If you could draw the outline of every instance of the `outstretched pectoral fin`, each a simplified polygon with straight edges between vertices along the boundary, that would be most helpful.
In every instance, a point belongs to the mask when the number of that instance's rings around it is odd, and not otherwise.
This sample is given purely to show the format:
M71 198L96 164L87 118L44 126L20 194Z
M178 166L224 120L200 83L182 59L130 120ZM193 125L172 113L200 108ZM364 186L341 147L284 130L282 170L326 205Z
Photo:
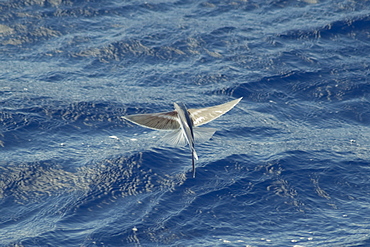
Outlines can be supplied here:
M177 120L178 116L178 114L175 110L170 112L157 113L145 114L139 114L123 116L123 118L131 122L144 127L157 130L174 130L180 128L180 126Z
M193 121L194 126L200 126L209 122L221 116L230 110L237 104L239 103L242 98L240 98L223 104L211 107L204 108L198 109L188 109L188 111Z

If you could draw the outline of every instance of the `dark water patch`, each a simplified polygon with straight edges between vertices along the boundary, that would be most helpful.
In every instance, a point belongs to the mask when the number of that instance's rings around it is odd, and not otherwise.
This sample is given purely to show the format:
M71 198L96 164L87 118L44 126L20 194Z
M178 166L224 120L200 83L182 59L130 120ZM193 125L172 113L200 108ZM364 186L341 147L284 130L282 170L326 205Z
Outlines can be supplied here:
M313 1L308 0L300 1L296 2L296 1L275 0L271 1L270 1L268 6L265 7L268 7L270 10L285 9L304 8L305 7L308 5L313 4L317 4L318 2L319 1L311 0Z
M151 152L145 152L143 153L135 154L129 157L114 157L101 160L80 169L79 175L89 182L89 192L84 199L81 199L83 207L94 207L105 203L102 201L107 201L130 196L136 196L140 194L149 194L156 191L166 191L173 190L175 186L182 183L182 179L175 174L171 176L166 169L165 173L159 172L161 160L157 158L147 155Z
M353 160L346 159L347 154L337 153L329 153L326 156L323 151L307 152L293 150L277 155L282 157L277 159L273 156L268 162L268 167L267 172L274 171L273 174L278 171L279 176L285 180L290 182L296 189L297 195L301 194L307 198L300 198L312 211L319 205L326 201L326 203L329 207L340 208L343 210L349 210L346 204L342 204L343 201L361 200L354 191L360 190L357 194L363 194L363 190L366 190L370 184L364 181L369 178L364 171L368 169L366 160L357 159ZM281 167L277 171L275 167ZM326 158L329 156L333 158L330 159Z
M370 103L368 100L364 100L364 97L363 99L353 100L346 101L338 105L342 109L338 114L344 119L348 119L352 121L354 121L363 125L368 126L370 122L370 110L369 112Z
M239 34L235 28L227 26L207 33L199 34L192 33L189 27L184 27L181 32L163 32L163 29L157 27L143 36L138 37L133 30L127 30L130 34L107 44L103 47L97 47L93 46L73 53L70 57L77 57L81 58L86 56L96 58L98 62L118 62L125 67L137 65L137 63L154 64L158 62L172 62L167 66L173 66L179 63L196 60L196 66L204 66L207 64L224 58L225 51L233 47L230 35L235 43L236 39L239 43L246 38Z
M21 204L8 203L1 205L11 210L12 211L1 210L1 213L6 217L0 217L1 232L2 236L0 243L5 246L15 246L22 245L22 240L38 245L38 236L42 233L47 232L54 228L56 222L64 215L63 208L71 202L71 198L67 196L62 196L58 197L52 197L45 199L43 199L33 203ZM26 228L27 235L22 234ZM16 227L18 224L22 224L21 228Z
M370 239L365 239L367 240L359 241L358 240L359 243L355 245L352 246L365 247L370 245Z
M188 17L193 18L214 17L218 17L224 14L228 14L229 13L237 10L240 11L252 11L258 8L260 6L256 3L245 1L236 2L234 1L223 1L213 0L211 1L203 2L199 4L197 8L195 13L191 15L188 15Z
M3 108L0 112L0 124L1 130L0 141L0 145L7 148L14 147L26 146L32 149L39 147L51 141L50 137L60 134L59 139L63 136L71 136L76 135L81 138L81 135L89 135L98 131L108 131L112 129L122 128L128 124L121 117L125 114L126 108L118 104L102 102L77 102L66 105L61 102L50 101L49 98L38 103L36 99L29 102L25 101L20 105ZM37 141L41 141L41 145Z
M53 83L61 83L67 79L73 79L71 78L76 76L76 74L74 73L70 73L62 71L50 71L52 72L47 72L47 73L40 76L39 77L38 79L41 81Z
M285 110L281 107L286 105L288 108L290 102L295 101L307 100L309 101L316 100L314 93L309 91L320 90L322 89L317 85L324 80L321 77L321 73L315 72L306 72L292 71L292 72L285 74L274 76L261 78L260 80L240 84L239 86L228 89L225 90L236 97L242 97L253 102L269 104L267 112L275 114L280 114L278 113ZM272 108L275 107L281 108L281 110Z
M69 105L65 105L61 102L50 102L44 105L39 105L34 101L29 103L39 106L28 106L25 101L23 106L16 106L19 108L11 107L14 109L3 109L1 112L1 122L5 131L14 129L18 129L21 127L28 126L40 129L50 129L54 126L57 126L69 124L77 124L79 127L86 126L86 128L90 126L94 126L98 128L98 123L114 123L122 126L121 116L124 115L125 109L124 107L110 103L100 102L102 103L94 102L76 102Z
M285 204L280 200L272 200L273 204L271 209L266 209L264 203L265 197L260 198L261 193L266 193L271 182L270 178L266 177L263 169L255 169L251 164L247 166L244 162L249 157L233 155L227 159L218 161L210 164L203 168L198 168L199 171L196 180L192 179L188 180L174 191L166 194L162 196L161 203L153 209L149 216L137 229L144 229L137 233L137 237L143 243L174 244L181 240L196 241L215 235L221 235L231 230L237 235L244 228L245 224L257 226L262 222L251 222L248 218L262 212L266 216L271 210L275 211L276 204L280 203ZM192 221L184 220L193 214ZM280 194L275 198L289 197ZM253 212L251 204L256 206ZM279 176L277 171L272 172ZM224 176L219 176L216 174L224 174ZM230 201L233 206L230 208ZM265 226L259 229L264 230ZM273 170L270 165L269 170ZM261 210L260 206L265 207ZM275 223L276 228L279 224ZM155 226L151 225L156 222Z
M290 73L282 75L264 78L258 81L243 83L239 86L235 88L231 88L227 90L236 97L242 96L246 99L258 103L262 102L267 105L258 108L259 111L284 116L288 118L300 118L305 115L310 122L315 121L333 121L338 118L344 121L354 121L363 124L368 123L369 113L366 106L369 104L366 99L368 94L368 87L367 83L360 83L357 81L339 80L333 80L330 75L330 71L326 72L327 76L323 76L324 71L314 72L305 72L293 71Z
M50 109L46 108L44 111L46 115L52 118L60 118L71 123L77 123L81 124L88 126L94 126L100 128L104 126L99 126L99 122L104 125L108 123L118 124L118 126L122 126L122 122L119 118L125 113L125 108L119 105L109 102L77 102L72 104L71 104L65 108L59 109Z
M141 40L137 40L133 40L125 41L118 41L101 48L96 48L88 49L72 55L78 57L83 57L88 56L95 57L99 62L114 61L118 62L120 61L125 63L125 66L133 65L133 63L147 63L152 64L161 61L170 61L177 62L182 61L192 54L173 46L148 46L144 44Z
M152 102L145 102L140 104L134 103L129 103L126 105L127 107L124 114L121 115L143 114L145 114L163 112L167 112L172 111L174 110L173 105L174 104L169 104L164 108L163 108L160 110L152 110L158 108L158 105Z
M13 26L9 26L9 28L17 35L8 36L3 39L1 43L4 45L18 46L37 43L39 44L44 41L47 40L57 37L61 36L61 33L49 27L42 27L44 26L36 27L30 27L23 25L17 25ZM8 50L12 52L12 49ZM4 50L6 51L6 47Z
M57 160L43 161L26 163L14 163L4 164L0 167L1 173L1 179L0 198L11 198L16 202L22 204L33 202L34 203L45 198L72 191L86 189L82 182L83 178L78 176L78 175L64 169L63 166L73 163L72 160L66 160L58 162Z
M111 1L16 1L1 2L0 38L3 66L0 119L2 164L1 169L0 245L27 246L83 245L88 246L159 246L163 245L184 246L292 246L350 245L368 243L368 138L368 57L367 2L293 1L271 1L267 3L248 1L173 2L143 3ZM200 156L195 180L191 178L191 160L188 148L159 147L155 143L157 133L136 127L121 119L121 115L174 110L170 102L181 100L195 108L213 105L226 95L245 99L231 112L210 125L220 129L209 143L197 146Z
M282 228L300 229L304 232L313 232L314 236L324 228L328 231L336 231L329 224L323 225L329 215L320 215L315 212L327 210L334 207L346 211L352 210L350 204L342 205L343 201L353 201L346 193L348 186L348 178L337 180L347 166L346 162L338 163L326 159L326 155L291 150L289 153L282 153L263 162L251 156L241 155L233 155L200 168L196 179L188 179L180 183L162 187L154 186L156 193L147 191L148 185L156 180L147 180L148 184L144 186L147 176L142 176L143 180L135 180L137 171L143 172L142 167L146 161L138 161L142 166L134 165L136 172L124 173L129 161L140 160L139 156L134 156L124 162L122 158L111 159L108 166L102 166L94 172L96 178L91 184L91 190L80 202L74 216L67 217L61 224L62 228L44 235L40 244L64 230L72 229L74 224L89 221L92 225L92 215L98 215L99 222L111 222L97 227L98 231L92 233L86 243L108 243L117 245L133 244L180 244L186 241L196 242L209 241L217 241L211 236L226 237L230 231L242 241L261 241L261 235L278 240L270 233ZM101 217L104 211L113 210L115 203L121 203L122 210L114 210L115 215L112 219L106 212L106 221ZM355 161L357 168L365 165L366 161ZM279 236L280 241L290 242L289 237ZM245 237L245 229L250 229L255 229ZM125 179L121 174L128 174L132 179ZM343 224L343 220L339 218L336 222ZM364 182L358 180L356 187ZM75 241L80 237L72 235ZM125 191L131 193L118 195ZM312 217L316 218L315 222L311 222ZM132 207L137 207L134 212ZM355 181L359 178L351 178ZM142 201L138 205L137 200Z
M228 73L222 73L220 72L211 74L207 72L208 73L201 73L193 74L189 75L189 81L199 86L215 84L221 84L229 82L232 79L226 74ZM228 93L224 93L222 94L226 94Z
M53 239L68 232L72 233L61 242L69 243L73 241L84 242L84 233L89 229L81 228L81 224L95 225L100 231L91 235L91 240L96 238L109 242L104 233L118 231L121 238L124 233L130 235L135 224L139 224L141 220L151 208L162 194L172 190L183 182L184 177L161 175L154 173L152 169L146 166L147 161L141 153L127 157L113 157L94 162L68 172L65 166L70 162L55 163L55 161L36 162L21 164L4 164L1 168L1 182L0 195L2 204L7 203L5 210L12 204L17 208L23 205L30 205L24 214L28 217L34 216L34 224L38 224L43 220L41 216L43 212L53 210L55 214L47 214L51 217L55 217L57 221L54 226L47 229L35 229L37 236L28 235L26 238L18 237L20 243L25 244L36 243L40 245L53 245ZM19 210L10 215L6 214L8 218L2 217L1 223L4 227L3 232L19 221L22 216ZM64 195L68 195L68 200L57 205L57 201L63 200ZM114 242L116 238L109 235L112 239L110 243ZM10 218L17 218L16 223ZM50 199L53 203L48 207ZM114 214L108 213L114 210ZM118 243L124 241L120 239Z
M48 5L48 1L8 1L6 2L1 2L0 7L5 14L0 17L3 24L2 29L6 28L7 32L0 32L0 43L4 45L3 50L12 52L15 47L29 48L33 44L38 44L61 36L62 34L61 29L48 21L46 13L50 11L49 6L42 6L44 5ZM39 8L43 8L43 11Z
M272 138L276 137L280 135L287 134L286 130L279 128L270 127L264 126L265 127L259 126L255 126L257 127L245 127L241 128L239 127L235 127L230 130L226 132L219 131L218 130L217 135L222 136L225 138L232 137L238 137L242 136L248 138L253 138L254 141L260 141L258 140L265 141L267 137L268 138Z
M128 158L121 157L105 159L100 162L90 165L83 170L81 175L89 182L89 191L83 197L79 198L77 205L71 209L73 212L62 221L59 222L62 228L43 236L44 241L60 231L71 230L82 222L89 222L94 225L94 221L105 222L109 222L109 224L98 224L99 231L92 232L89 238L84 240L88 243L97 242L115 244L125 244L136 242L134 227L139 225L148 217L147 214L158 202L162 194L174 190L178 185L182 184L185 177L179 177L156 173L149 163L162 162L156 158L151 158L146 153L141 153ZM109 214L109 210L115 212L114 215ZM102 215L106 216L96 218L95 215ZM75 235L75 240L79 240L79 236Z
M363 16L355 17L348 19L335 21L326 25L326 26L318 28L317 30L294 30L290 31L284 34L278 36L285 39L294 39L292 40L301 39L316 39L320 38L321 39L336 40L342 35L349 37L355 37L361 39L365 38L366 34L368 31L370 22L370 18L367 14Z
M174 240L178 240L180 236L175 232L173 227L168 225L168 221L172 221L172 215L176 215L183 209L183 203L188 204L190 196L192 198L197 196L196 194L192 194L192 190L188 190L188 185L179 189L183 192L179 193L178 189L185 180L179 180L180 183L173 181L175 186L171 186L164 189L162 187L160 194L156 193L156 196L151 192L153 203L146 202L147 210L141 221L136 221L135 225L138 230L135 232L130 228L126 228L122 229L122 222L120 229L113 227L116 224L103 228L109 230L110 229L114 232L113 236L105 236L107 235L97 233L92 235L92 241L108 242L118 244L125 244L134 243L147 244L152 243L165 244L174 243ZM147 161L143 155L142 165L146 166ZM197 182L192 179L192 181L186 180L195 186ZM218 182L212 182L212 180L207 180L207 183L218 184ZM124 220L122 217L121 221L127 221L127 215ZM154 176L152 182L158 181L158 176L154 181ZM200 175L199 179L204 179L204 176ZM154 187L158 192L158 185ZM211 188L212 184L209 184L209 188ZM122 205L123 208L128 206ZM147 200L144 199L143 202Z

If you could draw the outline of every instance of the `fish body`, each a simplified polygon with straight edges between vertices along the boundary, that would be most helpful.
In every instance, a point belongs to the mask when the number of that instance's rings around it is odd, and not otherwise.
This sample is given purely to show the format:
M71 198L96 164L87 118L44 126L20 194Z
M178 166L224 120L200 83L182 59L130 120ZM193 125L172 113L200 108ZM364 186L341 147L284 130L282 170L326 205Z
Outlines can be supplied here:
M235 105L239 103L242 98L241 98L216 106L198 109L187 109L185 105L181 103L174 103L175 110L170 112L143 114L128 115L123 117L127 120L138 125L148 128L158 130L172 131L163 137L163 141L174 146L182 146L189 145L192 155L193 178L195 175L195 160L198 160L198 156L195 149L195 143L199 144L209 140L213 135L217 129L211 128L200 128L198 127L209 122L219 117L232 109Z
M194 159L198 160L198 156L195 149L194 141L194 137L193 126L194 124L192 119L191 118L189 113L184 104L179 103L181 104L174 103L175 110L177 111L178 115L178 121L179 121L182 132L182 134L187 142L190 148L192 155L192 169L193 177L195 177L195 163Z

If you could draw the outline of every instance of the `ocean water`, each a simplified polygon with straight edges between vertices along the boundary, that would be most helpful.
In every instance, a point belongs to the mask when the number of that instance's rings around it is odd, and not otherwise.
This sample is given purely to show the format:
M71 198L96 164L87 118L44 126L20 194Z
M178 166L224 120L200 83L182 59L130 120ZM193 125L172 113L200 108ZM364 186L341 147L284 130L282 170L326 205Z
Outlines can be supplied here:
M369 1L321 0L282 1L204 0L199 1L37 0L1 0L0 5L0 246L293 246L370 246L370 49L370 5ZM234 109L206 126L219 129L211 140L196 147L199 156L196 178L191 177L191 157L188 147L177 148L158 144L158 140L164 134L127 123L122 117L127 114L149 113L173 110L173 102L184 102L189 108L200 108L224 103L240 97L244 98Z

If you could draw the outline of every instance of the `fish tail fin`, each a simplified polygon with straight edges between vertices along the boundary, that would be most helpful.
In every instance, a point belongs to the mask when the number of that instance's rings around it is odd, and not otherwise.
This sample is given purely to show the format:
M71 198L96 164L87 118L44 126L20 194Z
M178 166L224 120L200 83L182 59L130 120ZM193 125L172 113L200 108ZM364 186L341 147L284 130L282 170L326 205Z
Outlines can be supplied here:
M202 128L196 127L192 130L194 130L194 141L196 144L200 144L205 142L209 140L213 135L216 131L218 129L212 128Z
M179 146L184 146L188 143L187 142L183 134L181 129L177 129L177 130L172 131L164 136L163 137L161 140L163 143L166 143L170 145L170 146L181 147Z
M195 166L194 153L192 153L192 172L193 176L192 174L193 178L195 178Z
M195 149L192 149L192 154L195 159L198 160L198 156Z

